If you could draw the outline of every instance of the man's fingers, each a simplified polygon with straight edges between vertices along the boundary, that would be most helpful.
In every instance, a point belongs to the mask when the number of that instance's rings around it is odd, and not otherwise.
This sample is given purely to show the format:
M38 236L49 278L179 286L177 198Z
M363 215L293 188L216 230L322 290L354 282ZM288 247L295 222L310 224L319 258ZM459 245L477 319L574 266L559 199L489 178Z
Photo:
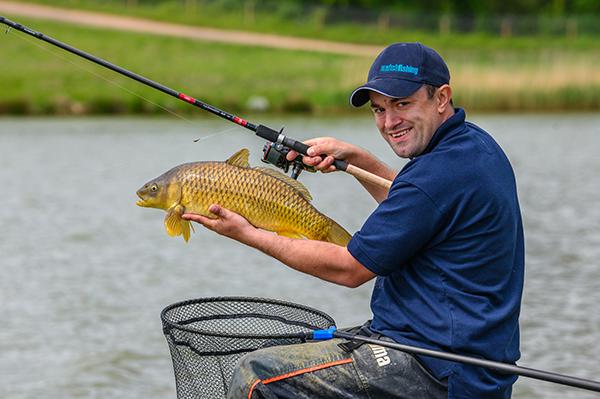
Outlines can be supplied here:
M199 223L203 223L207 217L201 215L189 213L185 213L181 215L182 219L187 220L194 221Z
M338 154L340 150L338 141L330 137L321 137L304 141L305 144L309 145L306 155L302 157L302 162L306 165L315 167L315 169L326 173L338 170L333 166L332 166L336 156L344 155L342 153ZM292 150L287 153L286 159L290 161L294 160L299 154L297 151Z
M216 216L223 217L225 209L223 208L217 204L213 204L209 207L208 211L212 213L216 215Z
M182 215L182 219L196 222L207 228L211 230L214 230L214 226L218 221L218 219L212 219L208 217L200 215L187 213Z
M217 204L214 204L209 207L209 211L217 216L218 218L213 220L220 220L218 219L227 220L225 219L230 220L236 216L237 215L236 213Z
M286 159L289 161L293 161L299 154L299 153L293 150L290 150L286 156Z
M307 152L308 156L333 155L337 151L339 146L338 142L334 139L329 137L320 138L306 141L307 145L311 145Z
M311 166L315 166L319 164L323 160L320 156L314 157L305 156L302 158L302 162L307 165Z
M319 156L314 157L304 156L301 161L306 165L315 167L315 169L322 171L334 171L337 169L332 166L335 160L333 156L328 155L323 157Z
M219 219L224 217L228 211L216 204L212 204L209 208L209 211L214 214L218 218L213 218L201 215L190 213L185 213L181 216L183 220L188 220L193 221L199 223L208 228L213 229L215 225L219 222Z
M303 143L309 146L306 156L307 155L311 157L317 157L323 154L327 154L335 149L335 139L328 137L319 137L310 139L303 141ZM296 158L300 154L294 150L290 150L286 157L289 162Z
M326 169L328 168L334 163L335 159L333 156L326 156L318 166L321 169Z

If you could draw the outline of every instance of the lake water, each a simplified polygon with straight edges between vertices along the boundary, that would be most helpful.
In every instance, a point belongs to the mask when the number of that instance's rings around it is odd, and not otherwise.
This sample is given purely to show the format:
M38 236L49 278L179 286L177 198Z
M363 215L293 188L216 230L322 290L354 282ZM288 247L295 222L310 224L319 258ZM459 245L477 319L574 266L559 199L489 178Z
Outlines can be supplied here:
M187 244L164 233L162 211L137 207L135 192L143 183L180 163L198 160L223 160L244 146L251 150L251 165L258 165L263 142L246 130L216 119L202 119L191 122L174 119L0 119L0 276L1 327L0 332L0 398L175 398L175 388L170 354L162 334L159 313L166 305L186 299L225 295L270 297L304 304L326 311L342 326L356 325L371 317L368 305L372 284L355 289L342 288L290 270L263 254L200 228ZM517 176L526 234L526 278L522 314L522 357L520 365L600 380L600 133L600 115L545 115L476 115L469 118L491 132L511 159ZM313 194L315 206L354 233L376 205L351 176L340 173L325 175L305 173L300 178ZM361 145L398 169L404 165L379 137L369 116L345 119L289 119L260 121L275 128L285 123L289 136L303 139L319 135L333 135ZM514 389L514 398L598 398L595 393L520 377ZM216 133L220 134L194 144L193 139Z

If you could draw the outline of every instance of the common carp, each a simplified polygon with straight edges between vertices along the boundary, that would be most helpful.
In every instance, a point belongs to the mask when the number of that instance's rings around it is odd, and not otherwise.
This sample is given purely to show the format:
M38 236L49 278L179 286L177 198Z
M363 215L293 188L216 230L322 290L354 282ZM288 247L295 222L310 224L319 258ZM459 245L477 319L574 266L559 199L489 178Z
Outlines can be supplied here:
M182 235L186 243L190 237L191 223L181 218L183 213L193 213L211 217L215 217L208 209L210 205L216 203L243 216L256 227L275 232L280 235L295 238L304 238L331 242L345 247L351 238L349 233L333 220L319 212L310 203L312 197L306 188L299 182L276 170L260 167L250 167L248 161L249 151L243 148L224 162L209 161L186 163L175 167L158 177L150 181L136 192L139 197L138 206L162 209L167 212L164 222L167 233L171 236Z

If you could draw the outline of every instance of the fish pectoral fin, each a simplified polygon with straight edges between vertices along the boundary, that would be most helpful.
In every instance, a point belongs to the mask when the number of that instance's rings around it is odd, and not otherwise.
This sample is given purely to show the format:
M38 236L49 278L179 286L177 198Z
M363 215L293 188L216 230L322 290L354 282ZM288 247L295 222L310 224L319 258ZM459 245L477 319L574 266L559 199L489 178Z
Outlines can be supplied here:
M276 231L277 234L281 236L298 239L302 239L306 238L306 237L296 232L290 231Z
M179 214L175 213L176 212L169 211L166 216L164 222L167 233L171 236L178 236L182 234L182 220Z
M185 220L181 219L181 225L183 237L186 242L189 240L190 236L190 232L191 228L193 231L193 227L191 225L190 221Z
M182 219L181 216L184 212L183 206L179 205L175 205L168 210L164 220L165 228L167 232L170 236L178 236L183 234L185 241L189 240L190 232L190 222Z

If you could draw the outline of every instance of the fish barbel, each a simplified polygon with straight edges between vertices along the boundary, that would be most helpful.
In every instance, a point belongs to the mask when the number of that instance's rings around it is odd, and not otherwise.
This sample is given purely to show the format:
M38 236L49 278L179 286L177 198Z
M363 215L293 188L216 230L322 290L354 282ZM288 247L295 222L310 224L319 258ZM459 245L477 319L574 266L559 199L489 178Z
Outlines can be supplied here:
M172 236L182 235L187 243L190 236L191 223L181 218L183 213L193 213L215 218L208 210L211 204L218 204L243 216L256 227L275 232L280 235L295 238L304 238L331 242L345 247L351 238L349 233L334 221L318 211L310 204L311 196L307 189L299 182L276 170L260 167L250 168L248 161L249 151L243 148L224 162L209 161L188 163L177 166L147 183L136 192L139 197L138 206L162 209L167 212L164 222L167 233Z

